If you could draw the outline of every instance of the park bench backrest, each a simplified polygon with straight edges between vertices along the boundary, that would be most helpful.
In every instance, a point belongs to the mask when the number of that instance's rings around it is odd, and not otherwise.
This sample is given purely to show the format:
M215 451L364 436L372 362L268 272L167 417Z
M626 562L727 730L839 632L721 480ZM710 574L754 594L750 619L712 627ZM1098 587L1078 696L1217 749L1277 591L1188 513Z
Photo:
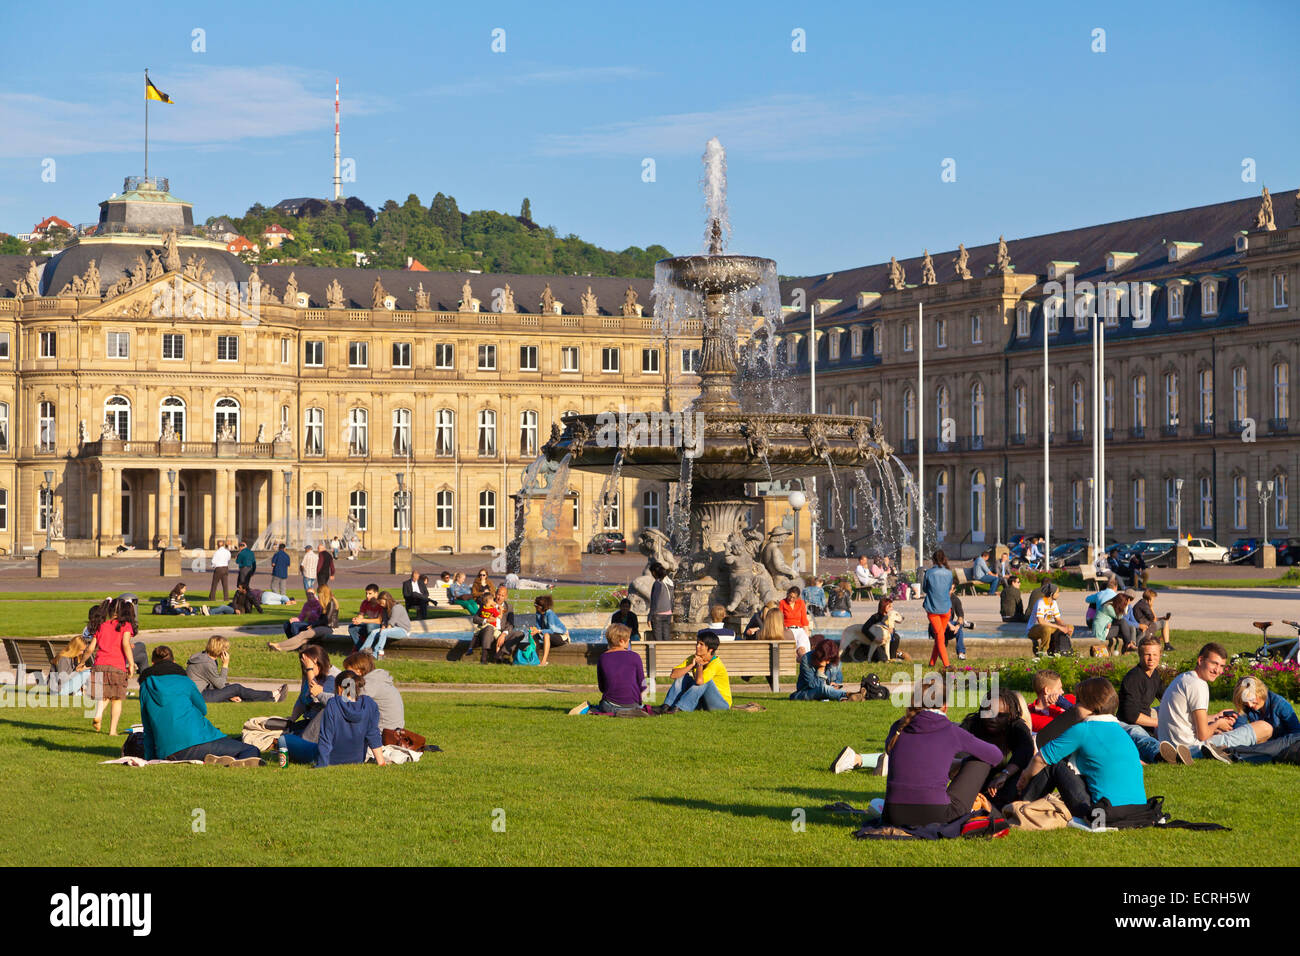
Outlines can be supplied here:
M772 691L780 691L780 674L793 674L798 670L794 641L774 641L742 640L720 642L717 654L732 678L760 676L767 678ZM668 676L674 668L695 652L695 641L633 641L629 648L640 655L644 663L651 697L656 693L656 678Z
M38 639L4 638L3 643L11 667L16 670L20 665L27 672L45 673L51 670L56 653L51 641Z

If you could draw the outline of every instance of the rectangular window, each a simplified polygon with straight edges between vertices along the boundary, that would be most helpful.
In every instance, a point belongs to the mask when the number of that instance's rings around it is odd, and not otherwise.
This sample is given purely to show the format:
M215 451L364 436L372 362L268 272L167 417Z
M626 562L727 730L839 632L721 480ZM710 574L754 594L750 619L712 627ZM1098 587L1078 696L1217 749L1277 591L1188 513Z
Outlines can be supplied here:
M1027 338L1030 333L1030 320L1029 309L1027 305L1023 303L1017 307L1016 314L1016 334L1018 338Z
M237 336L217 336L217 357L218 361L237 361L239 356L239 340Z
M1249 312L1248 278L1244 276L1238 279L1238 293L1241 312Z
M935 325L936 338L935 345L936 348L946 348L946 319L942 318L937 318Z
M350 342L348 351L349 357L349 367L354 368L363 368L368 367L368 343L364 342Z
M435 508L436 522L436 529L442 531L454 530L454 523L453 493L448 490L437 491Z
M412 347L410 342L396 342L392 344L392 367L396 369L407 369L411 368L411 363Z
M882 331L880 323L876 323L871 329L873 355L882 355Z
M520 346L519 353L519 365L521 371L539 371L538 356L538 347L530 345L528 346Z
M1275 524L1278 529L1286 529L1289 524L1289 500L1287 474L1278 474L1275 478Z
M477 368L481 371L487 371L496 370L497 366L496 351L496 345L478 345L478 361Z
M701 351L698 349L681 349L681 373L697 373L700 367Z
M972 314L970 318L971 340L972 344L978 344L982 343L982 317L978 314Z
M860 327L856 327L851 330L850 339L851 355L858 358L862 353L862 345L863 329Z
M1287 306L1288 302L1288 276L1284 273L1278 273L1273 275L1273 303L1275 308L1283 308Z
M617 348L606 347L602 349L602 373L616 373L620 371L620 350Z
M642 349L642 370L643 374L659 374L660 368L660 351L657 349Z
M107 332L106 354L108 358L118 358L125 359L130 357L130 334L126 332Z
M304 365L307 367L324 367L324 359L325 345L324 341L306 341L304 344Z
M1176 529L1178 525L1178 496L1175 478L1166 478L1166 529Z
M166 360L183 360L185 356L185 338L184 334L164 333L162 337L162 358Z
M903 352L913 352L913 331L911 323L907 322L902 325Z
M10 360L10 333L6 332L0 332L0 360Z
M57 358L57 333L53 331L43 331L39 333L39 358Z
M840 354L841 332L833 331L828 333L828 357L830 361L838 361Z
M1184 292L1182 286L1174 286L1169 289L1169 300L1168 315L1169 319L1182 319L1184 310L1183 301L1183 296Z
M1145 479L1137 478L1132 481L1133 514L1132 519L1134 529L1145 529Z
M8 531L8 523L7 519L8 515L8 494L6 489L0 489L0 531Z
M1213 281L1209 281L1202 284L1202 316L1212 316L1216 314L1218 310L1217 297L1217 283Z
M435 368L443 370L454 369L454 346L449 343L437 343L435 346Z
M1208 530L1213 527L1214 509L1213 487L1211 479L1207 476L1202 476L1199 481L1199 500L1200 528Z
M280 341L281 345L281 364L290 364L292 360L291 340L287 337L282 337Z
M1246 479L1244 475L1233 476L1233 528L1240 530L1245 530L1247 523Z

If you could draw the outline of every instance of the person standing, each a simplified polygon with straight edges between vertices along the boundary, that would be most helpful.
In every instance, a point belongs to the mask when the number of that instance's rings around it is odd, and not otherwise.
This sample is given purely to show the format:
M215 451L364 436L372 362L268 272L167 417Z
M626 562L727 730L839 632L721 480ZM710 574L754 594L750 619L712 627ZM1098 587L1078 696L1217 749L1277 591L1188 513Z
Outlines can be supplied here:
M116 736L129 678L135 674L132 641L136 628L133 606L119 599L113 602L96 632L86 653L86 657L93 660L92 674L90 684L92 695L97 702L92 725L96 733L101 729L103 710L111 703L109 736Z
M651 574L654 579L650 594L648 617L651 625L651 638L657 641L667 641L672 639L672 595L665 581L667 570L662 564L655 562L650 567Z
M268 590L287 597L287 580L289 572L290 559L284 543L280 543L273 555L271 561L271 582Z
M215 599L217 584L220 583L223 601L229 601L228 578L228 570L231 558L230 550L226 548L224 540L218 540L211 560L212 578L209 596L210 601Z
M335 565L334 556L326 545L322 543L317 554L316 580L318 589L328 584L335 574Z
M922 587L924 597L923 608L927 615L934 644L930 661L931 666L941 660L945 667L949 666L946 644L949 619L952 611L951 597L955 578L949 567L945 552L941 548L932 554L932 567L925 572Z
M304 548L299 567L302 578L304 591L314 591L317 587L316 574L317 576L318 559L317 552L309 545Z
M238 570L237 577L237 585L248 586L253 575L256 571L256 556L246 541L239 541L239 551L235 559Z

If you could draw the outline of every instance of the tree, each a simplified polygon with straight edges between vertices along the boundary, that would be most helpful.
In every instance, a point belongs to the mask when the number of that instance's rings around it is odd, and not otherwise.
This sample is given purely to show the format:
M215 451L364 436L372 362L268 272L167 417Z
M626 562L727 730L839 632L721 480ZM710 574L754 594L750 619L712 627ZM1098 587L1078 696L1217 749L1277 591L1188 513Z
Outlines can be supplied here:
M459 247L463 244L462 229L462 217L454 197L438 192L432 201L429 212L432 224L442 233L445 243L450 247Z
M523 200L520 214L520 218L530 221L533 220L530 201L526 196Z
M0 254L9 255L21 255L25 253L27 249L26 244L12 235L7 235L0 242Z

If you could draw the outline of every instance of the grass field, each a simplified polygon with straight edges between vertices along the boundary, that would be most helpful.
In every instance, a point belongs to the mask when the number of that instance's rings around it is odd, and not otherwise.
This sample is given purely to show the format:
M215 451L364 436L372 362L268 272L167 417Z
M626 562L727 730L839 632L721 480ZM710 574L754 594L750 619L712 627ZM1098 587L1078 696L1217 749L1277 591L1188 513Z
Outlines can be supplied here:
M408 723L445 749L415 765L235 770L194 766L135 768L97 764L116 755L121 741L93 734L79 709L6 709L0 716L0 760L7 769L0 810L11 837L0 850L0 864L113 865L601 865L1017 865L1201 865L1291 864L1300 850L1300 831L1277 823L1295 779L1295 767L1228 766L1207 760L1190 767L1147 767L1147 793L1165 795L1167 810L1178 818L1224 822L1233 832L1013 833L1005 840L940 843L863 842L851 839L853 821L820 808L841 799L859 806L884 793L884 780L860 773L834 776L826 769L840 747L877 748L897 712L888 702L854 705L762 699L766 713L728 712L636 720L565 716L571 694L407 694ZM210 716L224 731L237 731L243 719L276 705L213 705ZM138 717L138 703L128 700L125 718ZM195 833L196 810L203 811L205 831Z

